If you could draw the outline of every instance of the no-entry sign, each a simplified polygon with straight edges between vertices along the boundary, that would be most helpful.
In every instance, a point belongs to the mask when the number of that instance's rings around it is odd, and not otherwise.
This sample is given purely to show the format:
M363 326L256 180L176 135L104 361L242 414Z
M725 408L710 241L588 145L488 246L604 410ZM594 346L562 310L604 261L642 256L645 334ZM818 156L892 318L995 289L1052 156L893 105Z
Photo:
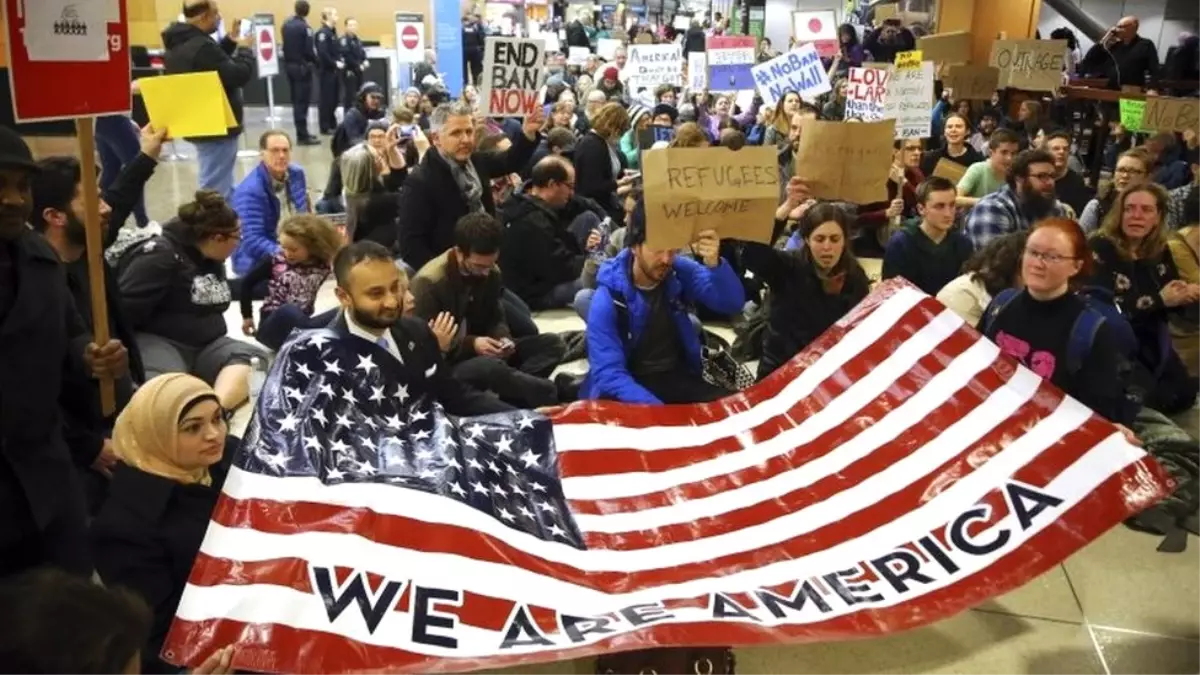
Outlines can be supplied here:
M423 61L425 45L424 36L424 18L422 14L398 12L395 15L395 40L398 63L418 63Z
M19 123L129 113L131 109L131 67L129 51L126 0L74 4L41 0L4 0L9 75L15 120ZM48 87L63 95L50 94Z
M257 67L259 78L265 78L274 76L279 74L278 48L273 14L255 14L253 18Z

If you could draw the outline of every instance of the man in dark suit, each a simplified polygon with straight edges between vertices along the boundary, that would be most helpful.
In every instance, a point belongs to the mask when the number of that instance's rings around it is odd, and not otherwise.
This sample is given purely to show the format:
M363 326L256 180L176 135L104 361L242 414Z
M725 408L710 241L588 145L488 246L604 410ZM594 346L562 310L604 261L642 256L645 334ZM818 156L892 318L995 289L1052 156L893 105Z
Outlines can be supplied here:
M120 341L112 340L101 347L91 344L91 336L76 310L58 255L28 224L32 209L31 178L38 170L28 147L12 128L0 127L0 577L41 565L51 565L82 576L92 574L92 562L87 543L82 493L62 434L59 401L64 375L80 373L121 378L127 372L128 354Z
M428 395L443 405L449 413L462 417L514 410L493 395L476 390L453 378L442 356L442 348L429 326L417 319L405 317L405 307L408 302L408 279L393 259L390 251L380 244L364 240L352 244L339 251L334 261L334 271L337 282L336 294L343 309L329 328L342 335L352 335L376 344L397 358L404 372L409 396L415 399Z
M523 122L523 133L515 135L511 149L498 152L478 152L473 109L464 103L443 104L432 112L430 124L434 145L408 177L400 197L398 245L405 262L416 271L453 245L455 226L459 219L470 213L483 212L496 216L496 210L490 187L492 179L521 171L536 149L540 140L539 133L544 123L544 113L540 105Z
M295 14L285 22L282 28L282 58L291 94L294 121L297 143L301 145L316 145L321 142L309 132L307 123L312 93L312 79L316 64L316 57L312 28L306 23L310 10L310 3L306 0L298 0L295 4Z

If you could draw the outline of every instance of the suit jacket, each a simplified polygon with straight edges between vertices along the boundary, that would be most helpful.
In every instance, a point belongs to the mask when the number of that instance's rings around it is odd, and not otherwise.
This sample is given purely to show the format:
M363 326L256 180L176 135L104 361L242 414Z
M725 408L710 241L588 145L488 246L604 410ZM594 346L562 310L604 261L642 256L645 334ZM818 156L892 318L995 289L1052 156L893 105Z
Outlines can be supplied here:
M414 269L420 269L425 263L452 247L455 223L467 213L468 207L447 162L435 147L427 152L419 165L409 173L400 196L398 244L401 258ZM512 148L504 152L475 152L470 159L476 170L483 186L482 200L484 211L495 216L496 211L490 188L492 179L521 171L532 155L538 144L520 133L514 136Z
M443 405L447 412L460 416L473 416L510 411L516 409L488 393L479 391L453 378L441 355L436 339L427 326L418 319L402 318L392 326L391 333L403 357L403 362L400 366L410 395L415 399L426 394ZM343 313L339 312L329 328L341 336L353 336L348 327Z
M35 525L41 530L60 512L64 489L76 489L70 477L75 470L61 432L59 398L64 375L84 372L83 353L91 338L77 311L65 279L65 270L53 249L36 233L28 229L10 245L18 282L16 301L0 325L0 460L5 466L0 472L0 503L23 500L27 502Z

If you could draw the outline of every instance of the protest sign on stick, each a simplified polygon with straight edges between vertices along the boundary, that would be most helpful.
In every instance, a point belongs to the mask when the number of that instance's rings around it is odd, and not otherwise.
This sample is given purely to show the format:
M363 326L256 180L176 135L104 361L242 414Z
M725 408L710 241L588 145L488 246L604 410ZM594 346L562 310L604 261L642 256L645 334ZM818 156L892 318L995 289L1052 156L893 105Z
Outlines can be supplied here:
M813 44L806 44L788 53L753 67L751 72L756 86L766 105L776 106L786 91L797 91L803 100L813 101L820 95L831 91L831 85L826 71Z
M796 164L796 175L807 182L813 197L828 200L840 200L852 203L865 204L887 200L887 187L893 152L894 120L859 123L832 122L810 119L803 122L800 144Z
M538 39L504 38L490 37L486 39L480 98L486 115L490 117L513 117L524 118L533 112L540 103L538 92L542 84L544 64L544 42Z
M863 121L877 121L883 119L887 88L891 75L890 70L861 68L849 68L844 119L857 119Z
M686 247L700 231L716 229L722 238L769 243L779 199L779 177L777 153L774 148L748 146L736 151L725 148L668 148L646 151L642 157L645 184L647 245L654 249L672 249Z

